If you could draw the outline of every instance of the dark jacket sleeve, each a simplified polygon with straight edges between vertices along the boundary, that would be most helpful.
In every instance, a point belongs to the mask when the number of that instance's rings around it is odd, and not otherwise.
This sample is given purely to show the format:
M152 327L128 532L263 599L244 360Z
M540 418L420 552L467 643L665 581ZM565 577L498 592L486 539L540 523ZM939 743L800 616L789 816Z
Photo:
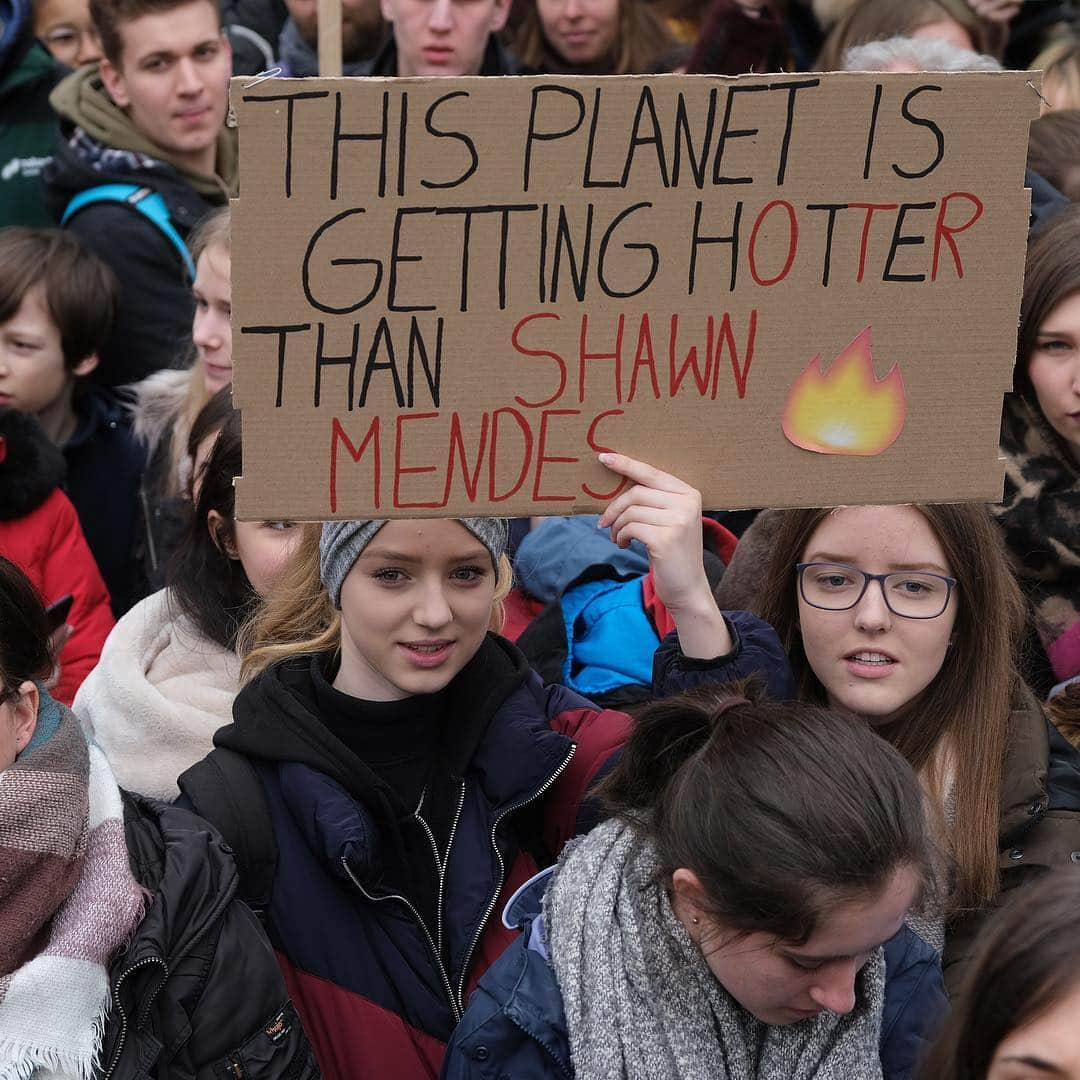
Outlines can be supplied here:
M676 630L662 640L654 656L653 677L653 697L668 697L703 685L722 684L757 675L763 679L769 696L778 701L792 700L796 695L790 666L780 640L771 626L748 612L727 611L723 614L733 641L733 648L727 655L705 660L687 658L683 655Z
M886 981L880 1048L884 1080L910 1080L917 1075L917 1068L923 1052L936 1037L948 1013L949 1005L945 991L940 960L935 950L910 929L905 927L885 945Z
M198 1071L211 1067L215 1076L234 1075L256 1080L315 1080L321 1075L298 1016L291 1002L271 947L252 911L240 901L232 900L224 915L202 993L191 1016L189 1058Z
M66 228L77 235L84 245L110 266L120 282L121 294L113 330L100 355L101 365L95 377L103 385L114 386L135 382L158 369L178 366L186 359L193 312L191 293L179 255L159 229L134 210L120 205L105 203L90 206L73 217Z

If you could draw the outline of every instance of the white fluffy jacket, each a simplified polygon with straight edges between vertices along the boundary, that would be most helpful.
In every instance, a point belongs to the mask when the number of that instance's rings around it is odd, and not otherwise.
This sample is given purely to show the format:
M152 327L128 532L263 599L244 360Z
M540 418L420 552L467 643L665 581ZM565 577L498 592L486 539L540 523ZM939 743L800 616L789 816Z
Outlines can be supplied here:
M178 794L177 777L211 750L213 732L232 721L232 705L239 688L239 657L202 636L188 619L171 610L167 588L147 597L121 618L106 641L97 667L85 679L72 706L87 735L102 748L121 787L146 795L172 801Z

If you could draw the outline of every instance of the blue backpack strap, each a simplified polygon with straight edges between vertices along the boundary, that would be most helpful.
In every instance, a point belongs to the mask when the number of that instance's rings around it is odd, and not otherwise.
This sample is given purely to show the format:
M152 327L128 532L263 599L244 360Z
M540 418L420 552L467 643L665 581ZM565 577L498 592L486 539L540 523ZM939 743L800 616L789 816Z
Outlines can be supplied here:
M119 202L128 204L154 224L171 243L180 256L191 279L195 279L196 267L186 244L172 224L167 206L162 196L148 187L141 187L134 184L112 183L86 189L71 199L62 216L61 225L65 225L78 213L87 206L101 202Z

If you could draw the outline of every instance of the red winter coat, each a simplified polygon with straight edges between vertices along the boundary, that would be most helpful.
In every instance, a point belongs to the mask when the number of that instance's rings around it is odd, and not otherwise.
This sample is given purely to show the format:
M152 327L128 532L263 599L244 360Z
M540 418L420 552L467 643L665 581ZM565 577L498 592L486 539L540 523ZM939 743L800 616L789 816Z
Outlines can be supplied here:
M70 705L82 681L97 663L104 642L114 624L108 593L85 539L73 505L62 491L54 489L44 502L24 517L0 522L0 553L20 567L48 604L70 593L75 599L66 621L74 628L60 655L61 674L59 684L50 692L57 700Z

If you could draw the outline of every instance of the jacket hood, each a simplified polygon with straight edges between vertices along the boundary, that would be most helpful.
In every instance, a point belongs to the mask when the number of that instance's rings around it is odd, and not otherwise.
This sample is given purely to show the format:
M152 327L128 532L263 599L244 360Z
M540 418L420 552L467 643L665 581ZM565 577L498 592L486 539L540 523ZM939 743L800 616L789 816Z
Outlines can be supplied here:
M0 521L14 520L25 516L42 504L51 493L63 483L66 473L65 461L61 450L50 441L34 416L14 409L0 409Z
M237 194L238 148L235 129L223 126L217 140L216 175L210 176L191 170L162 147L152 141L135 126L126 112L114 103L105 90L97 64L78 69L61 81L50 96L50 103L61 119L62 128L68 125L80 128L94 140L108 147L131 152L160 162L172 168L198 193L215 204L223 204L229 196ZM104 183L110 178L103 173L97 173L97 183Z
M251 757L273 762L307 765L336 781L352 795L366 802L374 789L385 795L388 789L318 718L311 666L326 656L307 654L275 664L242 689L234 702L233 723L215 733L214 743ZM524 656L512 644L490 633L478 651L447 688L447 713L454 721L447 725L446 742L441 757L453 775L462 775L497 709L526 678L530 670ZM390 792L390 802L398 802Z

